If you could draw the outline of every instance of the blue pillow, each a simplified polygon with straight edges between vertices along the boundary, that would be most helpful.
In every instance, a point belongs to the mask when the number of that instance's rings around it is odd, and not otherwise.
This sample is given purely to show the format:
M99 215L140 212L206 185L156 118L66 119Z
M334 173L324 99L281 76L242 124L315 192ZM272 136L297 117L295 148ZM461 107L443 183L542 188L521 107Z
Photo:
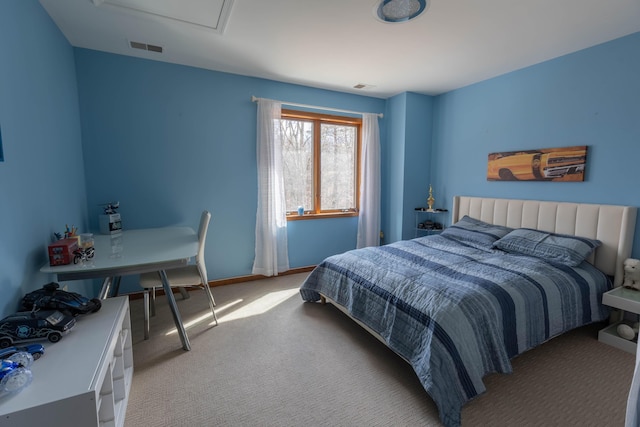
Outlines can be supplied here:
M506 235L514 229L503 226L490 224L470 217L465 215L462 219L444 230L441 235L472 246L481 249L492 249L492 245L501 238Z
M520 228L512 231L504 237L494 243L494 247L510 253L528 255L544 259L548 261L574 267L583 262L602 242L582 237L545 232L538 230L524 228Z

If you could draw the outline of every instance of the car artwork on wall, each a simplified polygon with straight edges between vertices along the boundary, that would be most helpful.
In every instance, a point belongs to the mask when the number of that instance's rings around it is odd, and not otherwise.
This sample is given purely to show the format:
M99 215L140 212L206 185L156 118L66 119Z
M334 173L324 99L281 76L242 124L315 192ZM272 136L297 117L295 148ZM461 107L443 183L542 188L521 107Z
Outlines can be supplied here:
M587 146L572 146L570 147L552 148L492 153L488 155L487 180L492 181L584 181L587 152Z

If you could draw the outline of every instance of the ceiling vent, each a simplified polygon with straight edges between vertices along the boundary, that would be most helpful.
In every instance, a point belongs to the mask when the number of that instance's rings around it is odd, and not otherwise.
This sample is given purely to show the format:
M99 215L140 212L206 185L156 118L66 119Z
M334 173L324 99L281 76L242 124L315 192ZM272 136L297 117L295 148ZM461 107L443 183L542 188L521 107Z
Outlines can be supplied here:
M152 52L163 53L163 47L155 45L138 42L134 41L130 41L129 43L131 48L135 49L151 51Z
M362 83L359 83L355 85L354 84L353 88L358 89L369 89L375 87L374 85L370 85Z

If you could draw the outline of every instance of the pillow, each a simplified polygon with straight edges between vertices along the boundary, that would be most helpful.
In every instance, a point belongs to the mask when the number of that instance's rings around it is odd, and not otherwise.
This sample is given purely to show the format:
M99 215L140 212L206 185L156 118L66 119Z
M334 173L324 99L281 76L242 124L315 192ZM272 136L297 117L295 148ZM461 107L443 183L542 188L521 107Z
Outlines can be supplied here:
M528 255L544 259L553 262L575 267L584 261L601 243L600 241L581 237L546 232L538 230L524 228L520 228L512 231L504 237L494 243L493 246L510 253Z
M492 249L492 245L501 238L506 235L514 229L502 226L490 224L470 217L465 215L462 219L444 230L441 235L481 249Z

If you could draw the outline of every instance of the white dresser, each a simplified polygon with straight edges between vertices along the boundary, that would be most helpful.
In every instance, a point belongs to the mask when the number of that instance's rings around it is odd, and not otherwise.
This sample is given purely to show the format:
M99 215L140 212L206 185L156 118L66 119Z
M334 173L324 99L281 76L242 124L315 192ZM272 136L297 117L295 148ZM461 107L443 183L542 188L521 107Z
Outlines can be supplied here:
M129 305L127 296L102 300L102 308L96 313L78 317L75 328L57 343L41 342L45 347L45 354L32 365L33 382L19 394L0 396L0 427L17 427L42 425L58 427L79 426L123 426L133 372L133 361Z

